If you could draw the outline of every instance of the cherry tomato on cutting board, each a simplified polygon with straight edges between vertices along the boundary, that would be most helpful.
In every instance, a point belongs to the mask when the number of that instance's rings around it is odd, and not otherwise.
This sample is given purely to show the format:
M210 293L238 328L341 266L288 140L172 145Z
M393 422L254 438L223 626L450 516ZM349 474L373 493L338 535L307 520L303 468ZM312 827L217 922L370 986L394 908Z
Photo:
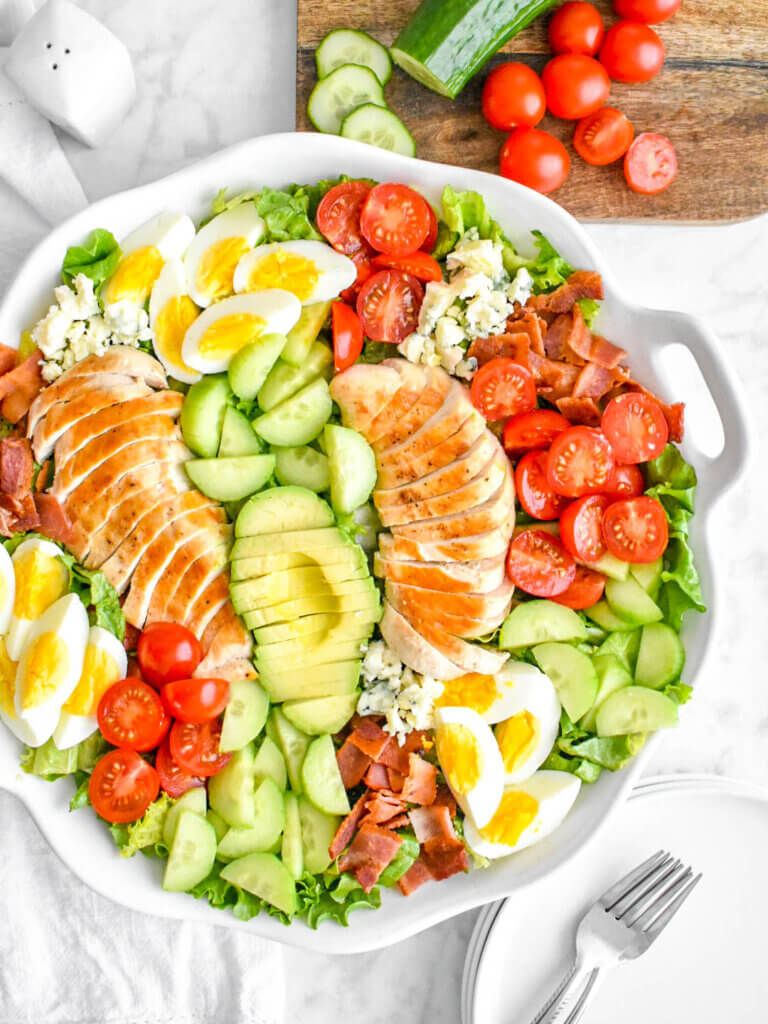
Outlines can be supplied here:
M503 176L544 194L549 194L561 186L567 178L570 168L570 157L564 145L550 133L538 129L521 127L512 132L503 145L500 156L500 172Z
M559 529L561 541L574 559L591 564L597 562L606 553L606 547L602 532L602 523L604 512L610 503L610 499L603 495L586 495L569 504L562 514Z
M653 133L643 133L636 137L626 153L624 161L624 172L627 183L633 191L642 194L659 194L671 185L677 175L677 157L672 143L664 135Z
M205 785L203 778L192 774L184 770L173 758L170 752L169 742L167 737L156 751L155 765L159 778L161 788L172 798L176 799L189 789L201 787Z
M201 724L217 717L223 712L229 702L230 688L227 680L215 678L190 678L172 682L163 687L162 698L168 711L178 720L186 723Z
M542 73L542 80L546 95L547 107L554 116L564 119L580 119L604 106L610 91L610 80L605 67L592 57L581 54L569 53L557 56L548 62Z
M604 27L602 17L593 5L582 0L569 0L558 9L550 20L548 28L548 39L551 50L556 54L569 53L578 53L593 56L598 52L604 35Z
M113 745L122 748L144 752L155 749L169 731L171 720L156 690L140 679L128 678L117 682L107 689L100 699L97 711L99 729L106 740Z
M536 404L536 385L532 374L527 368L507 358L496 358L483 365L476 373L470 386L470 398L475 407L491 422L501 420L520 412L530 411Z
M336 373L340 373L355 363L363 350L363 331L360 319L355 311L349 306L342 302L337 301L332 304L332 329L334 360L334 368Z
M654 24L662 22L672 17L680 8L682 0L614 0L613 5L615 11L621 18L647 24Z
M577 564L574 580L566 590L552 597L552 601L575 610L580 610L593 607L603 597L606 581L606 577L602 574L586 567Z
M428 236L431 224L429 204L420 194L405 185L394 183L383 183L372 188L365 201L360 212L360 226L363 237L376 251L393 255L406 255L421 248Z
M561 413L548 409L538 409L517 414L505 423L503 434L503 445L509 455L516 458L530 451L548 448L557 435L570 428L570 423Z
M117 749L108 752L97 763L90 778L88 790L91 803L101 817L114 824L126 824L140 819L159 793L159 779L156 770L134 750Z
M531 451L518 462L514 472L516 493L522 507L529 516L544 521L558 519L561 513L568 506L568 499L555 493L549 486L546 473L547 451Z
M191 676L202 659L202 649L198 640L192 632L182 625L175 623L155 622L146 627L139 638L137 646L137 657L143 678L148 682L158 687L174 680Z
M608 506L603 517L603 535L609 552L621 560L636 564L650 563L661 557L668 544L668 525L666 515L661 503L647 495L615 502Z
M524 530L511 542L507 557L507 574L512 582L527 593L539 597L551 597L567 590L575 578L576 570L575 562L556 537L545 531L533 528Z
M342 182L328 191L318 205L316 219L319 230L337 251L350 255L366 247L366 243L360 229L360 213L371 189L370 185L361 181Z
M544 90L541 80L534 70L527 65L519 62L508 62L498 66L491 71L484 85L482 95L482 113L491 126L502 131L507 131L520 126L535 127L542 119L546 111L546 103Z
M397 269L418 279L425 282L434 281L442 281L443 277L440 265L431 255L423 251L417 251L404 256L393 256L385 254L379 254L372 259L372 266L379 269Z
M619 159L624 155L632 141L634 130L632 124L623 113L613 107L607 106L579 120L574 133L573 145L579 155L588 163L595 166L607 165Z
M668 441L669 431L666 418L660 404L653 398L640 392L628 392L614 398L607 406L602 415L601 428L610 443L616 462L625 465L643 463L657 458L663 451Z
M169 736L169 747L172 758L183 770L194 776L203 777L210 777L217 774L229 761L232 756L228 753L221 753L219 749L221 730L221 719L214 719L200 724L175 721Z
M557 436L550 447L547 466L549 484L555 492L571 497L579 497L586 494L599 493L607 483L614 466L614 461L609 442L599 430L583 426L575 426Z
M423 299L423 287L415 277L397 270L383 270L373 274L362 286L357 299L356 309L366 336L375 341L397 344L416 330L420 310Z
M599 60L612 80L628 83L637 83L647 81L659 73L664 63L665 55L663 44L657 33L649 26L630 21L621 21L611 27L607 32L599 53Z

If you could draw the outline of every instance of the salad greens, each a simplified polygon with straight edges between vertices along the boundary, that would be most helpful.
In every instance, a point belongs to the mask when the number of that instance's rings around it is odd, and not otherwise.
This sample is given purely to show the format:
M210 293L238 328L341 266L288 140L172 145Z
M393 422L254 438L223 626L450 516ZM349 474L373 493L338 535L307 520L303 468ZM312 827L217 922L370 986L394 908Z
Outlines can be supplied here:
M158 798L151 804L142 818L128 825L110 825L110 831L120 851L120 856L130 858L140 851L146 854L167 858L168 848L163 839L163 830L168 812L175 801L163 791Z
M116 268L122 254L120 247L112 234L104 229L94 229L82 245L69 247L65 255L62 266L62 281L69 286L77 274L82 274L91 279L96 289L108 279Z

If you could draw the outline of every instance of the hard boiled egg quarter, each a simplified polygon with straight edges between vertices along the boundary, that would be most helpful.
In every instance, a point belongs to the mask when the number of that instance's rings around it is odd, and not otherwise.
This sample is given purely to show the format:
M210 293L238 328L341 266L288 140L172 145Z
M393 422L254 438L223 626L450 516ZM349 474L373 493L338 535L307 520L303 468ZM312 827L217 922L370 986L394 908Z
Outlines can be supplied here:
M576 800L581 784L577 777L567 772L545 770L537 772L524 782L506 787L495 811L489 820L482 826L467 817L464 823L464 837L470 848L480 856L493 859L509 855L536 843L551 833L562 823Z
M81 675L75 689L63 705L60 718L53 735L58 750L66 750L84 740L98 729L97 712L99 702L105 691L117 681L125 677L127 669L127 655L122 643L111 632L94 625L89 631Z
M63 552L53 542L37 539L30 539L19 545L12 557L15 582L15 591L12 613L9 620L6 644L9 657L14 661L18 661L26 638L33 625L48 607L69 591L69 571L60 559Z
M184 265L180 259L172 259L165 264L153 287L149 304L149 322L154 335L154 351L170 376L185 383L193 383L200 379L200 374L184 363L181 352L185 334L200 313L200 309L189 296Z
M226 370L233 356L245 345L266 334L287 334L296 323L301 312L301 304L292 293L278 289L234 296L216 303L205 310L187 330L182 347L182 358L187 365L202 373L214 373Z
M154 284L167 260L182 257L195 236L195 227L189 216L172 212L163 212L143 224L120 242L122 256L115 270L100 293L105 306L121 301L129 301L142 307L149 297Z
M243 203L211 219L197 234L187 250L184 260L190 296L197 305L203 307L232 295L234 288L233 280L236 267L244 255L264 236L265 226L253 203Z
M234 274L234 288L237 293L252 292L277 288L292 292L303 305L327 301L334 298L356 281L357 269L353 261L323 242L310 240L299 240L257 246L240 259Z
M81 677L89 630L88 617L80 598L73 594L68 594L53 603L31 628L20 657L15 680L15 714L29 729L33 737L32 746L40 746L52 736L59 720L61 709L72 693Z
M489 725L474 710L464 707L435 708L435 742L438 759L445 778L458 804L481 827L489 821L499 804L503 790L504 772L500 751Z
M29 726L17 717L15 702L15 682L17 670L17 663L8 656L4 638L0 636L0 719L21 742L29 746L33 745L35 737Z

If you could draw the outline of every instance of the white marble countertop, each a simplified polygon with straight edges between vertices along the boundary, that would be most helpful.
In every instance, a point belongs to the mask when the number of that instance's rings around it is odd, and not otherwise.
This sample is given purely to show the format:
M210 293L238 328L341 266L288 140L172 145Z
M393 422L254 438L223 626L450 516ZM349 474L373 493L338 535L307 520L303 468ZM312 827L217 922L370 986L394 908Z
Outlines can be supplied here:
M103 20L128 46L134 58L139 86L138 103L113 137L98 151L90 151L66 138L62 142L90 200L155 178L249 135L293 128L295 4L289 0L84 0L81 5ZM764 617L768 602L768 542L763 523L768 484L757 463L766 464L762 449L750 475L720 506L718 555L724 591L720 627L694 701L684 711L682 729L665 737L648 772L709 771L768 783L768 688L764 677L768 646ZM759 444L768 434L768 216L756 221L718 227L590 225L588 231L606 255L628 297L647 305L685 310L703 317L718 335L742 380ZM458 1000L464 952L476 916L472 912L386 951L340 959L285 949L288 1019L308 1024L330 1024L347 1008L365 1007L365 1024L393 1019L415 1023L429 1018L459 1024ZM0 290L10 279L18 262L47 227L0 183ZM2 813L24 813L5 800Z

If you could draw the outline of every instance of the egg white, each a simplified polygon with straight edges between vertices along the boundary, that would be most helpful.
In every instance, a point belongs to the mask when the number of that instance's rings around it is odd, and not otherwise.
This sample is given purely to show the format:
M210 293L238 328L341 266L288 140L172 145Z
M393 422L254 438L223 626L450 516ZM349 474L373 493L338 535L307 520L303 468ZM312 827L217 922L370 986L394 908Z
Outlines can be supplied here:
M111 632L94 625L89 631L82 673L74 690L62 707L60 718L53 735L54 741L59 750L66 750L86 739L98 728L97 711L99 702L103 694L113 683L125 677L127 669L127 655L122 643ZM100 653L104 660L96 677L85 678L86 672L94 667L93 657L98 661Z
M353 261L323 242L311 240L298 240L257 246L240 259L234 274L234 288L236 293L254 292L271 288L277 288L292 292L303 305L327 301L334 298L356 281L357 269ZM317 276L313 282L306 279L311 275Z
M36 552L51 559L58 559L63 553L57 545L50 541L35 538L22 542L15 551L11 559L14 571L14 605L8 623L6 642L9 657L14 661L18 661L25 641L34 623L47 608L39 607L28 617L22 613L27 610L19 607L27 571L24 564L31 553ZM55 573L59 585L55 593L54 601L68 591L68 572L63 564L57 560L55 565L44 564L45 571ZM24 578L20 578L19 573L23 574Z
M464 822L464 837L471 850L478 855L490 859L494 859L515 853L540 841L553 832L563 821L571 809L579 793L581 782L577 777L567 772L545 770L537 772L522 783L505 787L497 811L508 794L524 794L534 800L537 806L533 818L527 826L522 828L516 841L510 844L490 839L488 833L494 830L494 815L481 826L468 815Z
M195 236L194 224L188 215L169 211L164 211L142 224L119 242L122 254L116 269L104 285L102 296L105 305L126 301L143 306L164 263L169 260L182 257ZM142 265L144 259L150 262Z
M154 350L169 375L175 379L185 383L193 383L200 379L201 374L185 364L181 355L181 348L186 330L184 325L189 326L199 314L199 307L189 298L186 274L183 261L179 259L172 259L165 264L153 287L149 303L149 322L154 335ZM182 318L191 317L190 322L173 316L173 312L180 312Z
M475 710L463 707L450 707L434 709L435 729L435 739L437 755L449 786L459 806L482 827L491 817L498 806L503 789L504 769L498 745L489 726ZM473 787L468 788L458 779L451 777L449 766L443 763L445 756L445 735L444 728L450 726L461 726L471 734L479 752L482 764L480 777Z
M15 595L15 575L12 560L6 549L0 544L0 635L4 635L8 630L13 610Z
M27 745L32 745L34 741L34 735L31 729L17 717L15 705L15 679L17 668L17 663L8 657L5 645L5 638L0 636L0 719L13 734L23 743Z
M505 785L517 783L531 776L548 756L556 740L559 729L561 706L554 686L548 676L532 665L518 662L511 662L499 674L503 689L501 696L492 712L492 718L484 716L485 720L496 723L495 734L502 750L502 758L505 762ZM503 737L509 720L525 714L532 720L534 736L527 753L508 768L504 753Z
M265 225L253 203L244 203L212 218L195 236L184 256L184 261L190 295L198 306L205 307L232 294L234 290L233 280L235 268L243 255L260 241L265 232ZM208 283L203 279L204 271L212 268L217 271Z

